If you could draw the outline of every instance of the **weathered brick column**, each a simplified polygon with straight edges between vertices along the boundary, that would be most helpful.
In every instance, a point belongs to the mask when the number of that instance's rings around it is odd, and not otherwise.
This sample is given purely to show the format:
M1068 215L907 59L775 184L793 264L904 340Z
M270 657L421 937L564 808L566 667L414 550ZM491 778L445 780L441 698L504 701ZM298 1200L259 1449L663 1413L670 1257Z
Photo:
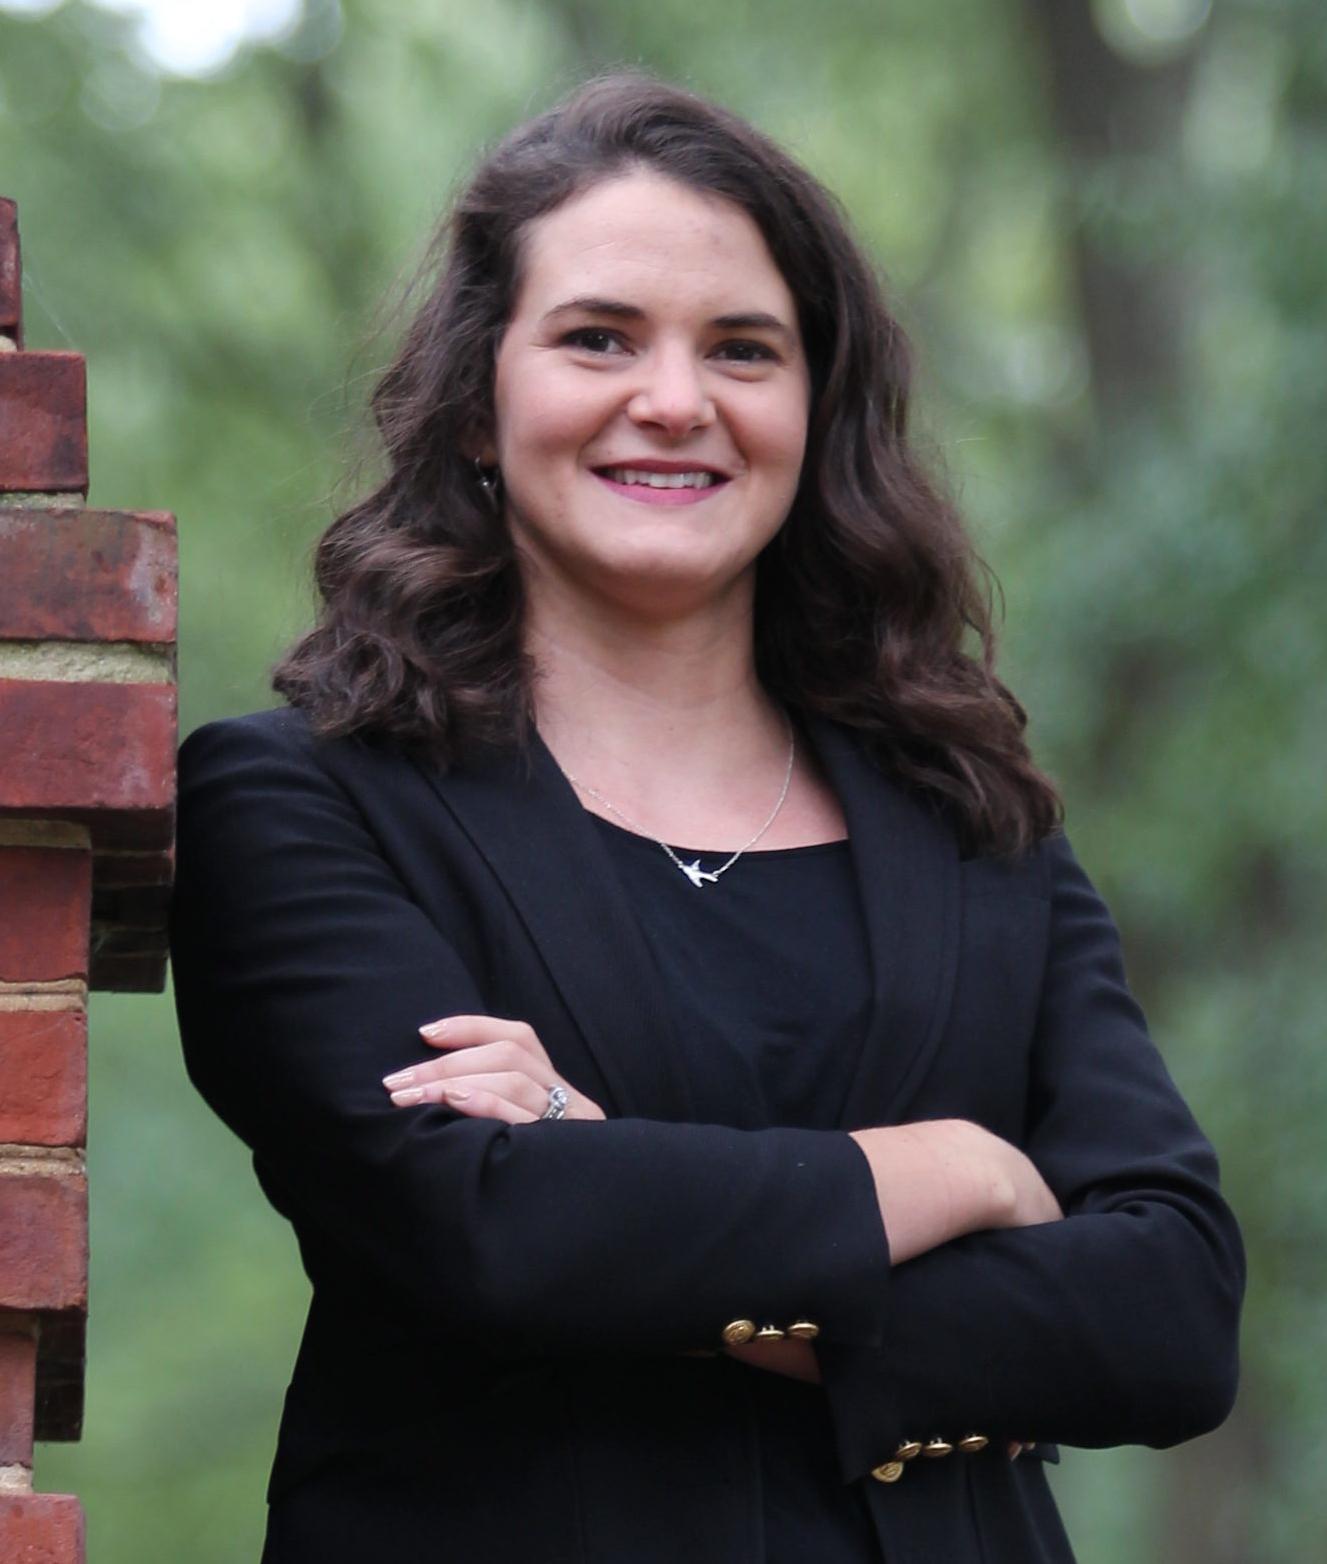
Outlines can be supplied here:
M158 990L164 985L166 908L172 859L175 727L176 556L174 519L168 514L87 510L86 362L78 353L23 350L17 213L13 202L0 197L0 1562L11 1564L82 1564L83 1516L77 1497L32 1491L33 1440L75 1440L81 1435L87 1286L86 1091L86 1007L88 989Z

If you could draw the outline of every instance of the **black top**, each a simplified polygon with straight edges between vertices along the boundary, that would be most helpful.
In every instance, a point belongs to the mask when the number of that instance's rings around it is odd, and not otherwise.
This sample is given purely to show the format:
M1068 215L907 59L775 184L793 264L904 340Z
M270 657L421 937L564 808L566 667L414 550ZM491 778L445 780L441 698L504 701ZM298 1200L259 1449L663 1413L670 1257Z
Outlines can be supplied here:
M692 884L655 842L595 816L673 1002L678 1042L701 1120L741 1128L780 1126L829 1129L838 1126L870 1009L871 981L865 929L847 841L747 853L716 883ZM733 1364L751 1399L761 1446L767 1564L878 1564L881 1554L860 1486L845 1486L834 1456L833 1431L823 1389L778 1375ZM730 856L674 847L679 857L712 872Z
M677 1358L678 1346L713 1346L733 1316L815 1320L843 1490L863 1493L892 1564L1071 1564L1039 1455L1047 1443L1168 1445L1211 1429L1234 1396L1242 1252L1211 1149L1183 1105L1128 993L1114 923L1062 835L1011 858L962 860L945 818L883 772L856 733L813 715L804 724L847 819L875 990L843 1126L967 1118L1025 1148L1071 1215L1064 1222L972 1234L892 1269L866 1160L841 1131L700 1124L673 1028L674 1006L605 841L541 741L443 772L357 738L321 739L292 709L206 725L182 747L172 942L176 1001L190 1077L251 1151L265 1190L295 1226L314 1296L277 1443L266 1564L364 1564L364 1559L548 1564L765 1564L757 1425L741 1388L776 1381L727 1357ZM495 1012L528 1021L561 1074L605 1108L604 1122L532 1126L391 1105L379 1077L436 1056L415 1031L428 1019ZM905 1437L959 1436L990 1434L989 1451L913 1464L897 1486L867 1476ZM715 916L759 867L756 859L688 896ZM1033 1459L1002 1459L999 1437L1039 1440ZM791 1386L814 1418L818 1387Z

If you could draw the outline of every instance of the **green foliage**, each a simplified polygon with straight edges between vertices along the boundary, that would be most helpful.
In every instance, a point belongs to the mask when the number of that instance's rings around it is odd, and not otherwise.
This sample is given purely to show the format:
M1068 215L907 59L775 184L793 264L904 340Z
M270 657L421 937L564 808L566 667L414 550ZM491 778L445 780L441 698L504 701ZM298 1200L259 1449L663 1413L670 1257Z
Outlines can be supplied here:
M1253 1259L1244 1394L1229 1429L1178 1452L1069 1455L1058 1480L1084 1564L1149 1557L1292 1560L1327 1522L1311 1459L1327 1428L1324 1353L1327 1055L1318 1045L1327 998L1321 947L1327 880L1327 642L1323 630L1327 297L1320 260L1327 246L1327 54L1317 0L1229 0L1189 39L1164 47L1190 64L1174 137L1072 156L1054 120L1041 4L840 0L717 8L682 0L508 0L482 7L423 0L315 0L292 40L245 54L211 80L162 79L134 56L125 19L72 2L34 20L6 14L0 0L0 188L21 203L30 343L88 354L94 505L172 508L181 523L183 726L267 702L266 667L308 615L307 549L335 509L363 398L390 347L377 306L407 273L475 147L600 64L637 61L721 98L781 138L838 191L881 262L920 352L920 427L955 488L1008 597L1005 675L1029 709L1036 749L1064 785L1071 831L1124 926L1133 975L1176 1076L1219 1145ZM93 1270L87 1432L82 1445L41 1450L39 1483L83 1495L100 1564L159 1556L208 1564L257 1556L261 1493L306 1291L286 1230L262 1204L242 1154L184 1081L168 1001L99 998L92 1013ZM1085 248L1175 302L1163 326L1177 371L1112 398L1080 283ZM1120 50L1139 5L1096 8Z

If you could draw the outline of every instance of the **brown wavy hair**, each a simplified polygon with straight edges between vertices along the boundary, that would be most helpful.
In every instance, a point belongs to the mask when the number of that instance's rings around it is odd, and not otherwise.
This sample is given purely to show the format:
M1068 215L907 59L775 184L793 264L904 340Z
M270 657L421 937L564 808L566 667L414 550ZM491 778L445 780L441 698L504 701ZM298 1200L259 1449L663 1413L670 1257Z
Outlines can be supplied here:
M596 183L641 168L738 205L756 222L797 304L812 388L808 443L799 489L782 529L756 562L755 645L757 672L770 696L794 711L818 713L856 729L891 772L953 818L970 851L1018 851L1057 828L1061 806L1051 782L1033 765L1024 737L1025 711L995 675L990 574L976 557L955 508L924 471L908 441L909 346L832 195L780 148L737 116L693 94L634 71L600 76L507 136L483 160L431 240L423 272L432 279L369 403L387 461L381 484L335 519L316 546L315 579L323 604L317 621L274 669L274 686L325 735L379 736L450 765L471 743L525 745L532 728L532 668L521 646L523 595L513 540L478 481L472 454L491 429L496 354L520 287L523 238L530 224Z

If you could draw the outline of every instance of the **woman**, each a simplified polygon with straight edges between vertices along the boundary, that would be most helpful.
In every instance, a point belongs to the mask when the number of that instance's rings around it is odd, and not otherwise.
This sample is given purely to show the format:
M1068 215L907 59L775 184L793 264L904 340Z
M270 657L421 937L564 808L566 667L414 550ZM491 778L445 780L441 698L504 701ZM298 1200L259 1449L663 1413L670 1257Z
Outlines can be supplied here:
M631 74L599 79L512 135L485 160L440 236L440 273L373 399L389 462L382 487L333 523L318 550L322 619L277 669L289 708L207 726L183 746L173 954L182 1035L192 1079L252 1150L264 1191L294 1225L314 1293L269 1488L268 1564L305 1560L973 1561L1069 1559L1043 1470L1055 1444L1171 1443L1215 1426L1232 1398L1243 1257L1210 1150L1166 1074L1125 985L1114 927L1059 831L1057 798L1026 752L1021 708L994 676L988 614L961 526L919 470L906 441L907 349L830 197L749 125L690 95Z

